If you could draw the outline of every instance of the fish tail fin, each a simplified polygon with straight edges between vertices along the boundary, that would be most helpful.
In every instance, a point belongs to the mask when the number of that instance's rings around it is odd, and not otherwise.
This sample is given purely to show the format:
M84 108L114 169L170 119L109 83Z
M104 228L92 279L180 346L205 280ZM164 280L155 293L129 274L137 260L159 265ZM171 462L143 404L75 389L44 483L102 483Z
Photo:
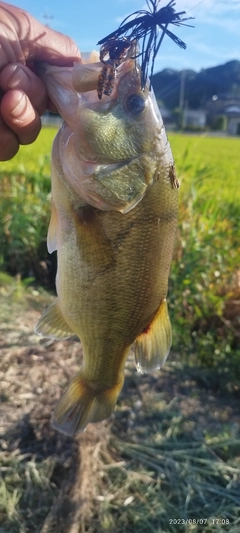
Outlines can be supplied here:
M58 403L53 416L53 428L71 437L76 433L83 431L89 422L98 422L106 418L112 413L123 384L123 379L111 388L98 390L91 383L84 379L80 371L73 379L63 396Z

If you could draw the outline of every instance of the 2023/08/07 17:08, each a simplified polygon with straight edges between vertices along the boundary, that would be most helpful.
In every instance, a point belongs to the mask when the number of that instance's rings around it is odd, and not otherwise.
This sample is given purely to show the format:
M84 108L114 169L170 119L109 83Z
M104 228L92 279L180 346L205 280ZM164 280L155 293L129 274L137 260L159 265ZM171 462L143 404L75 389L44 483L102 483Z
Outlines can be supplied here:
M212 517L208 518L186 518L188 519L180 518L175 518L169 519L169 524L172 525L191 525L189 524L196 525L229 525L230 521L229 519L225 518L215 518Z

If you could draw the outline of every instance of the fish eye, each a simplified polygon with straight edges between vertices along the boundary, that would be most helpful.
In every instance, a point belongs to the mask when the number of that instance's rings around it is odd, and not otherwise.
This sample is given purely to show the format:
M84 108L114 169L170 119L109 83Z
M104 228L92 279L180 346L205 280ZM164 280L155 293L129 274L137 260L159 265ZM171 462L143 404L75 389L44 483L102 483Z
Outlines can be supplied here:
M127 97L125 104L127 110L132 116L136 117L138 116L144 111L145 107L145 101L143 97L141 95L137 94L132 94Z

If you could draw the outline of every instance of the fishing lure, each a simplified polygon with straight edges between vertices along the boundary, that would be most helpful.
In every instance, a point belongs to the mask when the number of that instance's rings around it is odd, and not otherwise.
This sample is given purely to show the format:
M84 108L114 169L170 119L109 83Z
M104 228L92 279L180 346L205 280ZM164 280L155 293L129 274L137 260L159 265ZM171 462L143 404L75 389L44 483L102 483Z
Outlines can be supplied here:
M110 96L113 88L116 75L116 68L124 61L129 57L134 58L139 54L139 50L137 42L136 40L131 41L123 37L124 38L119 39L113 38L106 41L102 46L100 50L100 60L103 64L102 70L98 79L97 91L99 99L101 99L103 94Z
M124 58L121 54L121 41L123 48L125 42L138 41L142 40L140 56L142 56L141 69L141 87L143 91L146 85L148 74L149 64L151 60L151 68L150 79L153 73L154 63L165 34L169 36L179 47L186 49L186 44L172 32L168 28L169 23L179 27L181 25L190 26L184 22L194 17L181 18L186 13L185 11L177 12L174 8L176 2L172 0L163 8L157 9L161 0L147 0L149 11L145 10L140 10L133 13L124 19L118 29L100 40L97 44L105 46L105 50L113 45L113 41L117 41L118 45L115 50L115 61L117 58L118 49L120 51L118 59L122 62ZM162 34L159 35L160 29Z

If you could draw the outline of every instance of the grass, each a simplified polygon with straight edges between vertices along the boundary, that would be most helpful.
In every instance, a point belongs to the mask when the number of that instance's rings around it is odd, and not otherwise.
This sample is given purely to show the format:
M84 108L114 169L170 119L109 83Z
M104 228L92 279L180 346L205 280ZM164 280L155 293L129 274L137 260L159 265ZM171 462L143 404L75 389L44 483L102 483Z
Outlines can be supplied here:
M37 178L38 175L46 175L50 179L50 158L52 143L58 129L51 127L44 127L40 133L34 144L30 145L21 146L19 151L15 157L9 161L1 162L1 179L5 175L9 176L12 175L25 175L29 176L33 175Z
M128 486L128 492L132 494L132 502L126 499L126 493L122 492L121 504L118 508L118 532L122 531L127 518L121 519L121 508L134 502L134 507L129 513L132 519L132 526L127 530L147 532L152 531L176 531L176 523L179 531L215 531L219 529L214 527L214 518L219 520L221 516L226 520L227 531L240 524L240 516L232 514L233 508L239 506L239 466L225 463L216 453L216 449L221 453L221 448L230 449L231 441L217 443L193 441L180 441L176 439L162 439L162 443L156 444L146 441L141 444L117 442L112 443L121 455L131 459L131 469L123 484ZM116 509L116 501L108 506ZM232 443L239 447L239 440ZM137 471L139 475L133 475Z
M208 366L224 366L227 356L235 362L235 373L239 359L239 300L240 296L239 273L239 263L240 257L238 221L240 217L240 193L236 183L240 161L239 148L239 139L232 139L172 135L170 140L176 160L177 171L181 184L179 206L179 226L174 259L171 272L169 297L174 319L176 345L183 347L188 359L193 357L194 363L198 362Z
M13 275L18 274L24 277L29 277L33 275L38 279L43 275L41 262L47 260L46 241L47 229L50 216L50 159L51 145L57 129L48 128L43 130L34 145L22 147L14 159L1 163L0 176L1 211L0 250L0 269L6 270Z
M51 296L32 284L32 269L47 258L44 251L49 214L50 166L49 152L56 129L44 129L34 146L23 147L12 161L1 164L1 191L0 210L3 223L0 231L1 269L0 276L1 317L0 338L1 356L0 365L1 393L0 415L2 421L0 431L0 533L160 533L225 532L238 533L240 526L240 420L237 402L240 388L239 371L239 246L238 241L239 201L238 172L240 160L238 139L220 139L203 136L169 135L181 184L178 233L170 280L169 305L173 329L174 352L162 371L151 376L137 376L132 359L127 362L125 384L113 416L106 422L89 427L83 435L71 440L54 432L50 425L51 414L62 389L79 368L81 357L80 343L43 341L33 334L33 328L43 307L51 300ZM11 273L19 273L13 278L3 270L10 260Z
M0 520L4 525L4 529L0 529L2 531L12 533L24 533L27 531L34 531L36 524L43 521L51 506L56 488L50 481L55 462L48 458L39 463L30 455L17 453L12 453L10 457L7 452L1 452L1 465L2 477L0 481Z

